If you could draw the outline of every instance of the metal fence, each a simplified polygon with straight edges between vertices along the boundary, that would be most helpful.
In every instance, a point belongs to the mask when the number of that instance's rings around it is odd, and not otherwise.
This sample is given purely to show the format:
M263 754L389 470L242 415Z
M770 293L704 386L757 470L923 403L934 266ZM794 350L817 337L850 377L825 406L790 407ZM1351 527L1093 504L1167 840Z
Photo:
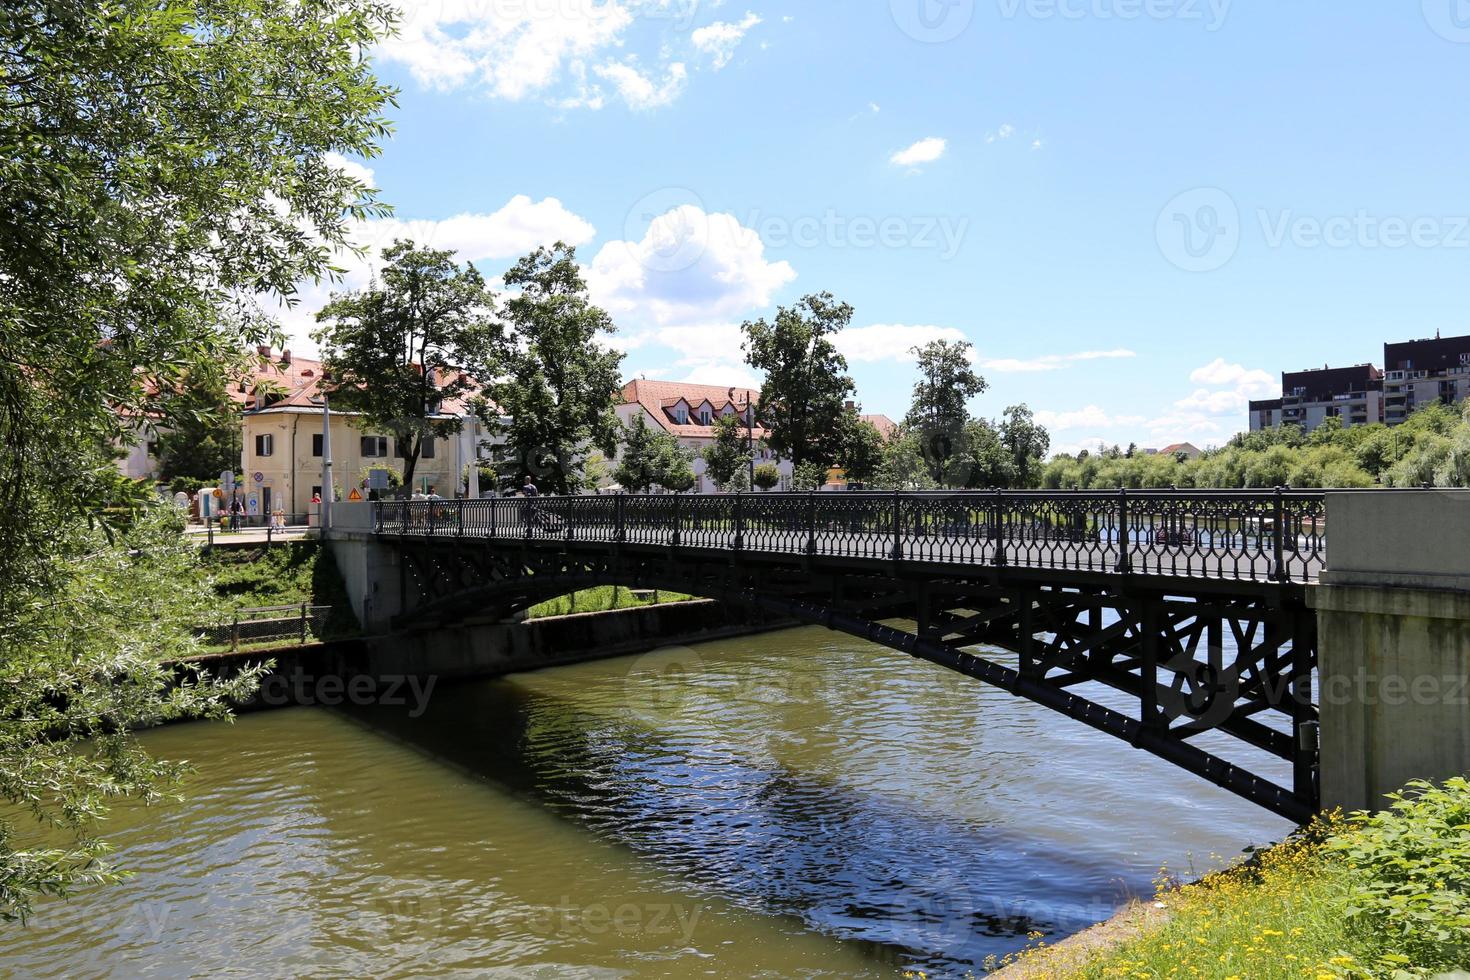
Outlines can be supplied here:
M216 647L227 646L231 649L238 649L241 645L275 641L294 640L303 643L321 636L332 607L328 605L296 604L233 610L229 620L196 629L196 634L206 645Z
M376 502L375 530L385 535L480 538L514 541L608 542L705 549L1172 576L1303 583L1313 580L1326 562L1326 520L1324 491L1283 489L1255 491L1182 490L761 493L718 495L627 495Z

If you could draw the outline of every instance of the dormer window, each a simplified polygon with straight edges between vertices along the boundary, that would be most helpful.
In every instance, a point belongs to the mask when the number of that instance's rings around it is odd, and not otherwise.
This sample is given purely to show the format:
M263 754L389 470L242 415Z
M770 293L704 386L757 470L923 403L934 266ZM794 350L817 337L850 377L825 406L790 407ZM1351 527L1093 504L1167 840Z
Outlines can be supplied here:
M701 424L706 425L710 425L712 422L712 412L710 407L706 404L700 408L699 415Z

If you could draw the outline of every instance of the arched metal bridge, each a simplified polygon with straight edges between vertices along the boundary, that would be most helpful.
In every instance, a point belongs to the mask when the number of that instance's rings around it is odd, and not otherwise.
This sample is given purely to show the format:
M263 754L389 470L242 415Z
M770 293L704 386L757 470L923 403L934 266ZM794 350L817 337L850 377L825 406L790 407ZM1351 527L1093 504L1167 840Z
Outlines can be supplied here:
M428 627L486 615L507 615L554 596L598 584L653 587L730 601L852 634L977 678L1113 735L1293 820L1304 821L1319 807L1315 620L1304 595L1326 562L1325 495L1316 491L1169 491L1094 492L800 493L704 496L634 495L380 502L374 505L374 535L401 552L399 627ZM1259 762L1287 776L1258 775ZM1009 651L1015 658L987 655L986 647Z

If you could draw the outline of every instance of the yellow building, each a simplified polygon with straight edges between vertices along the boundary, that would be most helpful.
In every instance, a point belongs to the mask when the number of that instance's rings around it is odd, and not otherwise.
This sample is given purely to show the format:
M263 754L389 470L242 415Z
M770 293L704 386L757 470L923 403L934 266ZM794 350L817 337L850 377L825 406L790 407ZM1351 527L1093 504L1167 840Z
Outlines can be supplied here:
M290 515L308 515L314 495L322 493L323 435L322 365L317 361L294 357L287 350L256 374L253 392L247 382L236 393L244 403L242 463L236 486L250 516L267 517L278 507ZM364 429L355 415L332 411L330 432L333 476L339 499L349 499L354 492L366 498L366 483L371 469L386 469L401 475L404 464L391 434ZM467 425L464 432L446 439L427 440L415 471L414 490L430 489L448 499L463 489L461 474L474 456L473 428ZM445 404L441 418L465 415L464 406Z

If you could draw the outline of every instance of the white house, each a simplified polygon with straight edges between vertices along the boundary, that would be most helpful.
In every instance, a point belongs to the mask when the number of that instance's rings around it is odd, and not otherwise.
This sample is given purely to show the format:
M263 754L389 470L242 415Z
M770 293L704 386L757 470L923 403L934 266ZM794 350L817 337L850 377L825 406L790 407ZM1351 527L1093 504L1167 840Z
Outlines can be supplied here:
M696 476L696 492L714 493L718 489L705 471L706 465L700 453L715 442L714 422L721 417L739 415L743 427L751 427L750 435L756 464L774 463L781 477L780 489L789 489L792 472L791 462L779 458L761 445L768 431L754 419L754 407L759 397L759 391L743 387L708 385L636 379L628 382L622 389L616 412L623 425L630 425L635 417L642 415L647 424L673 435L681 447L694 453L693 469Z

